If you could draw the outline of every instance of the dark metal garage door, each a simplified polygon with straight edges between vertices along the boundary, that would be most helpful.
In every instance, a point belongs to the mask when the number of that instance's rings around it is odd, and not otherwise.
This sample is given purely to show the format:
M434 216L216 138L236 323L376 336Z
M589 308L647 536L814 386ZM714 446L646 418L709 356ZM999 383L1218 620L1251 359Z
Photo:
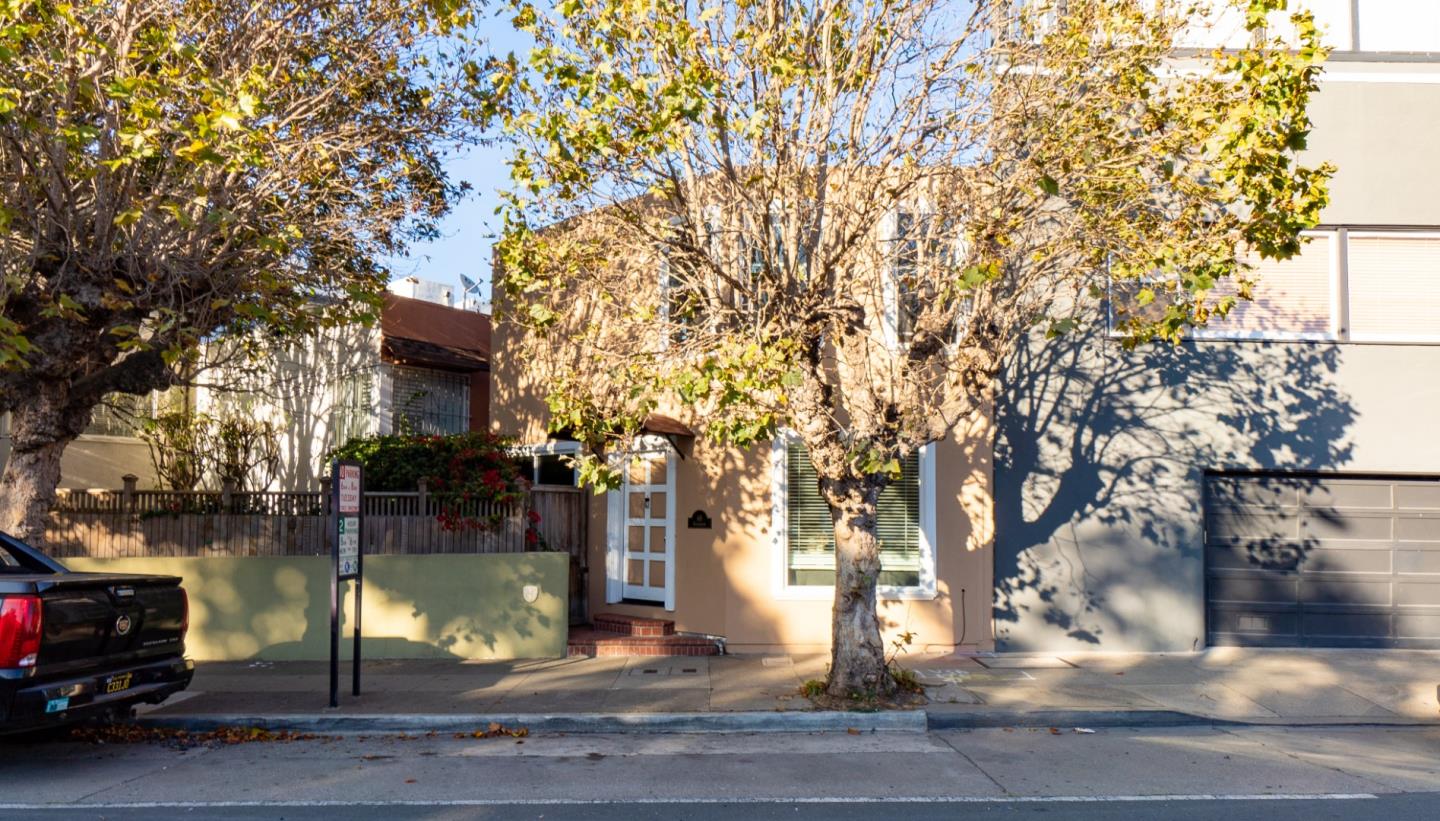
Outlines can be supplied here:
M1440 481L1373 477L1214 474L1207 476L1205 490L1206 522L1207 632L1211 645L1440 648Z

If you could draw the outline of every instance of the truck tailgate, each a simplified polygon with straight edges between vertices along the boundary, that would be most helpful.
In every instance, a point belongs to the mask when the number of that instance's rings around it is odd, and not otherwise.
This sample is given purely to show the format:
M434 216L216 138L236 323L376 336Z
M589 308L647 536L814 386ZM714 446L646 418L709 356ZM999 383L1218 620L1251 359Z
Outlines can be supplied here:
M45 680L85 669L108 669L145 658L183 653L183 639L188 605L178 577L72 573L47 579L38 585L43 611L43 635L37 667L37 674Z

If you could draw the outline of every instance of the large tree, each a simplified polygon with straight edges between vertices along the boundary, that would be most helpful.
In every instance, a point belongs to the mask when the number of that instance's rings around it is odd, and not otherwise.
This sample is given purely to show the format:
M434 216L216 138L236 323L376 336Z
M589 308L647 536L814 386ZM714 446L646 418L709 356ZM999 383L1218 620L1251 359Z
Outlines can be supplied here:
M231 331L252 339L296 333L369 314L388 277L377 261L401 252L409 239L429 235L459 189L441 166L446 150L467 139L473 110L466 91L479 77L471 51L472 6L465 0L9 0L0 6L0 413L11 413L12 452L0 483L0 528L25 538L38 537L58 480L61 455L108 393L142 394L172 385L183 376L204 341Z
M837 565L829 693L838 697L890 691L877 615L877 500L907 457L986 409L1005 356L1033 333L1062 333L1097 317L1108 293L1117 330L1131 343L1176 339L1250 294L1252 259L1293 255L1324 204L1330 168L1298 165L1309 124L1305 111L1325 53L1308 14L1284 15L1283 0L1235 0L1235 4L1161 0L566 0L552 8L514 0L515 21L537 44L497 79L515 148L511 197L499 257L511 320L527 325L535 356L565 348L579 366L549 383L552 424L577 432L598 450L623 451L656 406L685 405L712 440L744 447L789 429L804 442L833 517ZM1238 34L1233 50L1197 53L1186 44ZM611 464L594 456L583 465L592 481L613 480Z

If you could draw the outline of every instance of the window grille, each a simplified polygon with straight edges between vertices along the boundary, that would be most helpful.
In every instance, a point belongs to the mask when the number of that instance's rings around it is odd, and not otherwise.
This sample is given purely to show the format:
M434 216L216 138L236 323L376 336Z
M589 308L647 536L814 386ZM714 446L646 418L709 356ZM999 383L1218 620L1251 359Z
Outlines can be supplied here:
M398 366L393 369L393 387L394 429L398 432L438 435L460 433L469 430L470 415L469 402L469 378L465 375L433 370Z

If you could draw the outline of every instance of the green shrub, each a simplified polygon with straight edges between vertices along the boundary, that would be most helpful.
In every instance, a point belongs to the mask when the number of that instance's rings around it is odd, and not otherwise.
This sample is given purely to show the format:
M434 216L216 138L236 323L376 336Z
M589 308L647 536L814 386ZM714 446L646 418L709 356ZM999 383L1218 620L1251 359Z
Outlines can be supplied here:
M449 530L494 527L503 519L503 513L497 511L482 516L475 512L479 504L489 503L498 509L525 503L529 487L529 480L522 472L521 462L510 454L511 440L485 432L469 432L444 436L430 435L390 435L355 438L326 455L328 460L344 459L359 462L364 470L366 492L416 492L422 479L426 481L428 490L440 503L439 521ZM539 540L537 515L531 510L528 515L527 543L535 546Z

